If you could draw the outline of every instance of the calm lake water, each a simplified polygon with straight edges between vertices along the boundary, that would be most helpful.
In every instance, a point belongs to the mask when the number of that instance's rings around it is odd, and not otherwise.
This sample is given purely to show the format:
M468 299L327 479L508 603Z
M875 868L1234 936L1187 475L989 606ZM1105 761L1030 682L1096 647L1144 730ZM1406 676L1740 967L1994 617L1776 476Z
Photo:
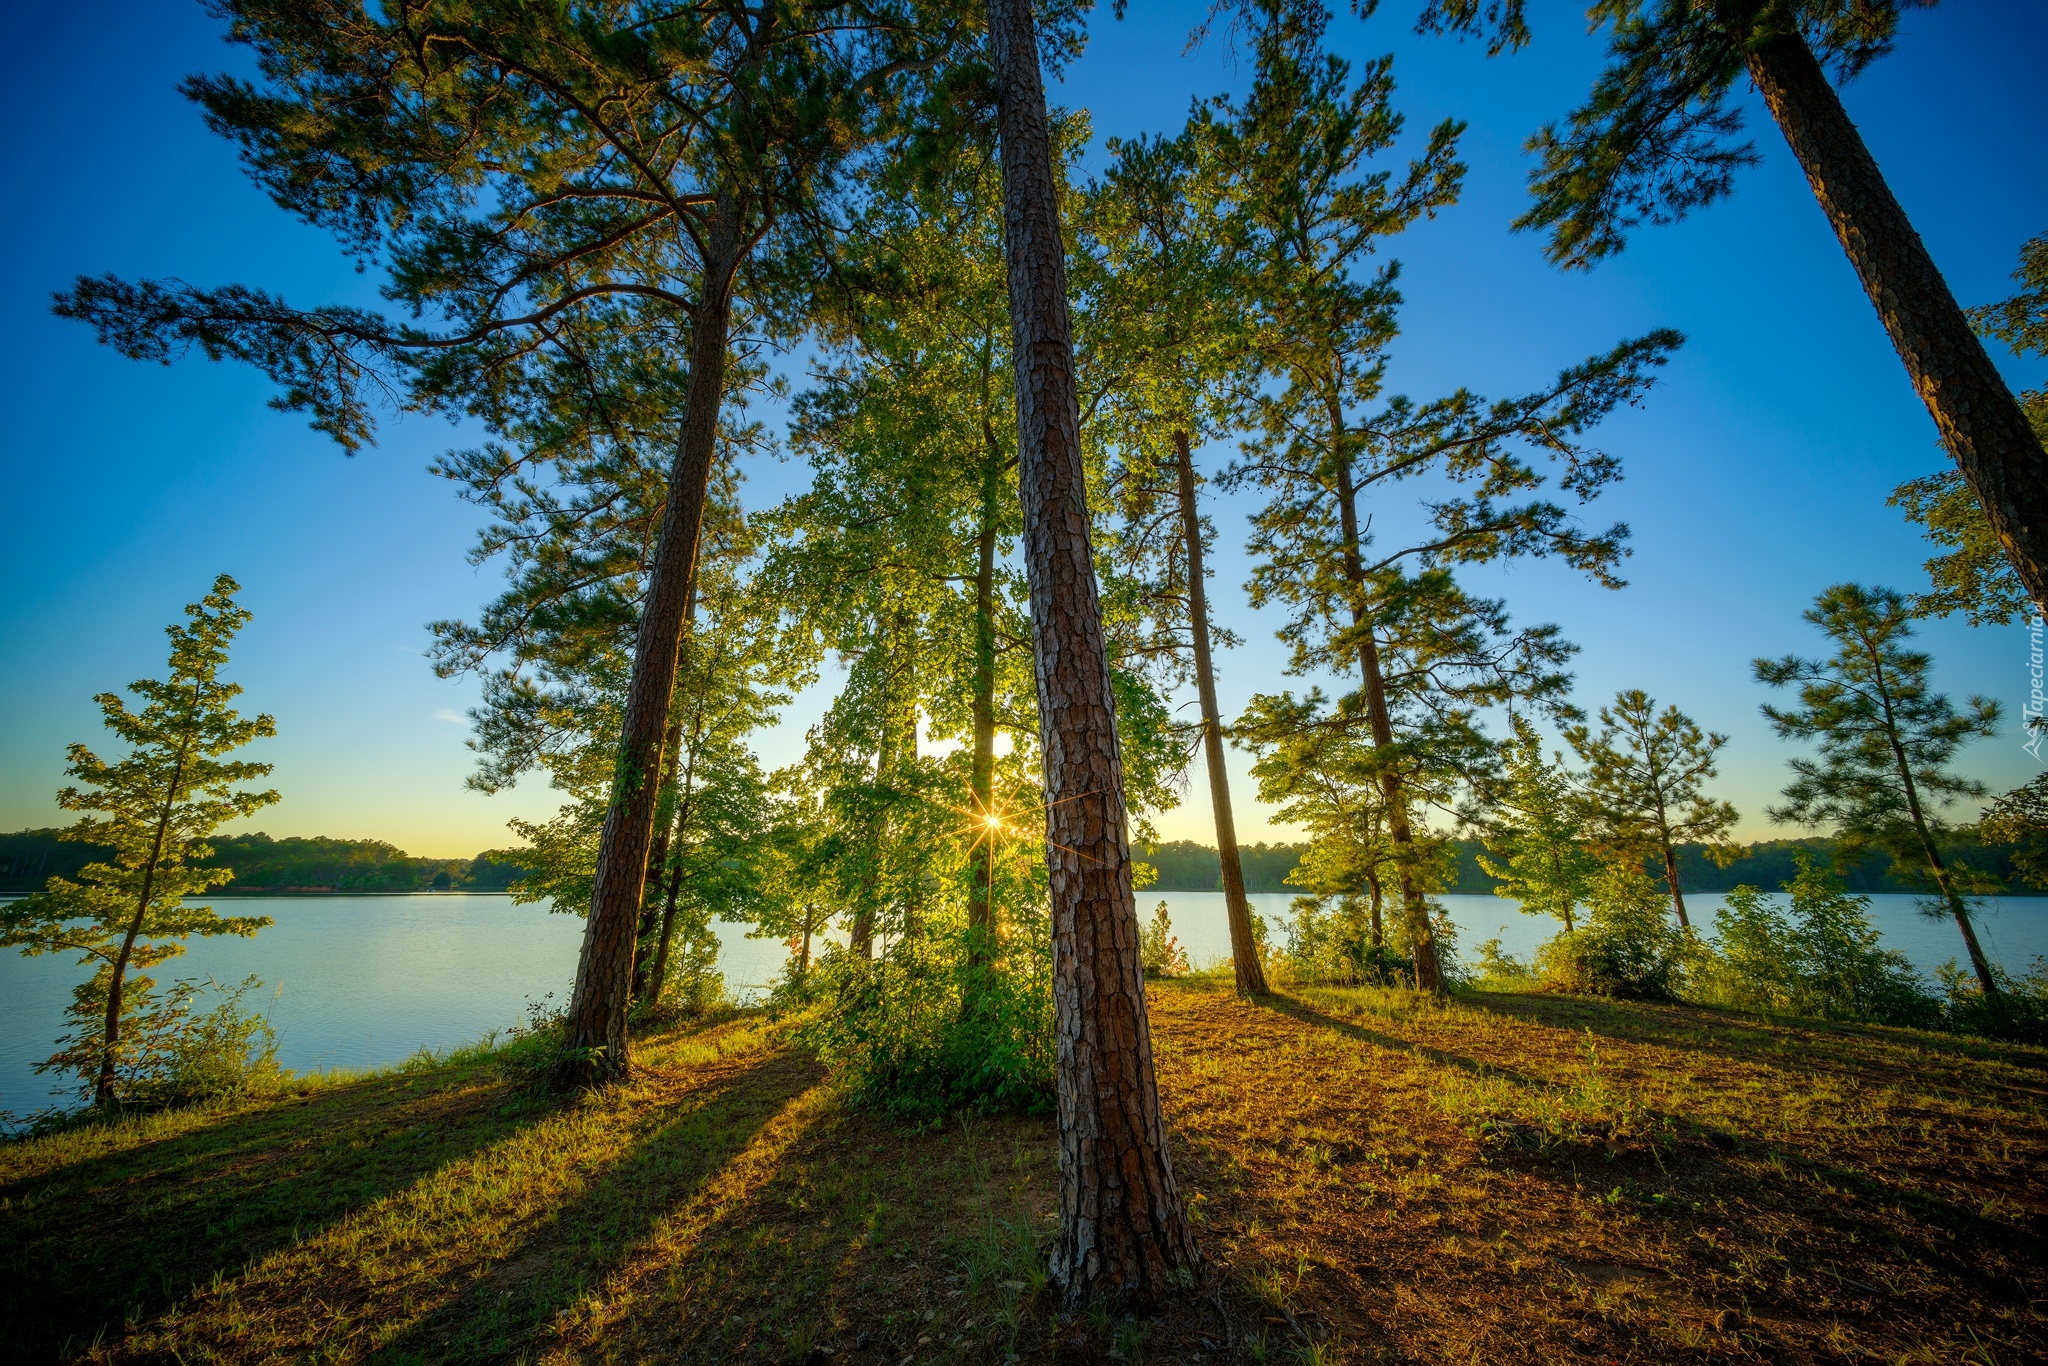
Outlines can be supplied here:
M521 1020L526 1002L570 993L583 920L495 895L238 898L214 903L230 913L270 915L276 923L253 939L193 939L186 954L156 970L160 982L188 976L233 983L254 973L265 985L248 1000L266 1013L278 1034L280 1064L297 1071L389 1066L417 1052L467 1044ZM68 958L0 953L0 1109L23 1115L58 1102L51 1076L36 1076L32 1065L50 1054L72 987L88 974ZM1555 928L1500 897L1444 896L1469 958L1481 941L1499 934L1505 950L1525 960ZM1985 903L1979 929L1988 953L2016 972L2048 951L2048 898L2004 898ZM1141 920L1163 898L1181 944L1197 966L1228 959L1228 935L1221 892L1140 893ZM1910 896L1876 896L1870 912L1888 942L1926 971L1963 952L1955 927L1920 917ZM729 990L742 997L755 993L780 970L785 949L777 942L748 939L743 926L721 926L722 964ZM1279 935L1287 921L1291 894L1253 894L1250 902ZM1719 895L1701 894L1687 899L1696 924L1710 926Z

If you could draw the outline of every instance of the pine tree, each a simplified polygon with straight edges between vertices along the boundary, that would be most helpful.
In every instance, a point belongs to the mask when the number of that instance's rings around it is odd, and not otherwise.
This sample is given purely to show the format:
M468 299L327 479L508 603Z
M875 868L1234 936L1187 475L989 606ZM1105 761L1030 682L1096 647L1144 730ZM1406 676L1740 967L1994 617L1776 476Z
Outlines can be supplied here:
M228 704L243 690L221 678L233 639L251 615L233 601L240 585L222 574L202 601L185 608L189 623L166 628L171 644L167 679L136 681L130 688L145 704L136 712L116 693L96 696L106 726L128 746L127 756L109 764L81 743L70 746L68 772L82 784L59 790L59 806L89 814L63 833L64 838L113 848L113 861L87 864L76 882L53 876L43 892L0 906L0 946L21 948L26 955L80 951L82 964L98 963L96 975L78 989L76 1015L90 1004L101 1010L98 1046L80 1051L97 1104L116 1103L124 1060L124 1029L149 991L150 978L128 978L179 955L188 936L253 935L273 922L267 917L220 917L210 907L185 905L185 900L231 881L232 869L194 866L215 852L205 840L222 824L279 801L275 790L252 791L237 785L269 774L271 765L222 757L276 731L268 714L245 719Z
M1199 1259L1169 1159L1145 1009L1114 683L1103 629L1090 536L1090 515L1054 151L1041 71L1039 29L1029 0L988 0L987 19L1002 178L1025 560L1031 592L1053 925L1055 1028L1059 1040L1058 1099L1060 1225L1049 1268L1066 1304L1157 1302L1194 1271Z
M1926 562L1933 591L1915 596L1916 615L1941 617L1962 611L1972 625L2005 624L2034 610L2026 588L1962 471L1952 468L1898 485L1887 502L1903 509L1908 520L1922 527L1926 539L1944 550ZM2008 300L1970 310L1970 320L1981 334L2004 342L2015 355L2048 355L2048 234L2026 243L2014 278L2024 288ZM2048 389L2023 390L2019 399L2038 440L2048 447Z
M1521 450L1562 462L1561 488L1584 502L1619 472L1614 459L1581 444L1581 434L1619 404L1636 402L1679 337L1661 330L1564 372L1554 387L1490 405L1466 390L1422 406L1396 396L1375 411L1399 300L1396 264L1365 272L1382 239L1453 201L1464 170L1456 159L1457 124L1439 124L1401 178L1365 169L1403 127L1391 104L1390 58L1371 64L1353 86L1349 64L1320 48L1329 15L1320 5L1273 0L1259 8L1258 71L1242 107L1218 102L1220 156L1236 186L1232 228L1265 319L1257 337L1263 365L1280 382L1259 395L1261 432L1225 483L1264 487L1272 498L1255 518L1253 606L1278 599L1293 610L1282 636L1294 646L1293 671L1357 669L1360 686L1317 724L1363 726L1371 735L1419 987L1441 989L1425 890L1416 876L1412 786L1426 770L1465 771L1489 750L1475 723L1477 709L1517 699L1538 704L1562 700L1569 649L1551 626L1510 632L1503 603L1470 597L1456 582L1454 566L1523 555L1552 555L1611 585L1627 528L1588 533L1557 503L1529 495L1546 481ZM1426 506L1427 527L1389 551L1373 546L1364 499L1428 472L1463 488Z
M1601 841L1611 855L1640 862L1647 856L1658 859L1680 929L1691 931L1677 869L1676 846L1689 842L1706 843L1712 856L1725 864L1742 853L1724 839L1739 817L1731 803L1707 797L1703 785L1716 775L1716 754L1728 742L1725 735L1704 732L1673 705L1657 714L1654 701L1639 689L1618 691L1612 706L1600 709L1598 732L1577 724L1566 735L1586 767L1586 794L1598 823Z
M2000 991L1978 941L1958 874L1938 852L1939 807L1986 794L1984 785L1947 768L1959 748L1970 739L1994 735L2000 708L1995 701L1974 696L1963 711L1929 686L1930 655L1906 648L1913 631L1910 605L1894 590L1843 584L1826 589L1804 616L1834 642L1836 653L1822 660L1791 656L1754 662L1756 678L1772 687L1798 687L1799 707L1762 709L1780 737L1817 741L1818 758L1795 758L1783 805L1769 811L1774 820L1834 828L1841 858L1875 845L1889 852L1901 871L1918 862L1960 931L1985 998L1996 999Z
M1922 0L1602 0L1587 9L1593 25L1609 27L1609 64L1563 127L1546 126L1530 142L1541 163L1530 177L1535 204L1515 226L1548 230L1551 259L1580 268L1618 251L1635 227L1676 221L1733 191L1736 173L1758 159L1752 144L1740 141L1742 112L1729 103L1735 82L1747 74L1800 164L1958 468L2036 607L2048 612L2048 450L1999 374L1843 107L1826 69L1844 83L1892 48L1901 13ZM1422 28L1487 36L1493 52L1521 46L1529 38L1520 1L1427 0Z
M498 422L539 383L577 384L581 344L608 326L667 333L686 362L672 416L678 432L637 634L559 1082L582 1085L625 1074L633 955L660 792L672 685L725 396L734 327L749 328L768 286L762 266L785 250L809 267L832 227L821 209L846 158L872 144L908 86L941 62L961 26L926 31L907 8L871 5L851 20L833 5L678 10L634 4L595 10L449 1L377 10L313 9L285 0L236 0L223 6L233 40L253 48L264 81L198 77L185 85L217 131L239 143L254 176L288 212L335 232L351 254L387 265L392 302L438 328L346 307L296 309L260 290L82 278L58 304L128 356L167 361L190 347L258 365L282 386L281 407L312 410L315 424L350 448L369 438L375 399Z
M1589 847L1592 823L1588 795L1565 767L1560 754L1546 759L1540 734L1525 716L1512 718L1512 737L1503 747L1503 769L1498 778L1480 786L1481 801L1467 819L1480 826L1488 853L1478 856L1479 867L1499 881L1495 894L1517 900L1523 913L1551 915L1562 921L1567 932L1575 930L1575 910L1589 900L1601 862Z
M1209 609L1206 558L1214 533L1201 512L1192 445L1236 426L1250 376L1244 306L1224 246L1212 142L1199 118L1177 139L1110 140L1112 167L1087 195L1086 235L1094 247L1087 312L1091 360L1108 373L1094 409L1098 425L1114 433L1119 456L1107 479L1120 522L1109 538L1111 558L1134 574L1153 578L1145 598L1159 622L1174 677L1195 684L1237 991L1261 995L1267 988L1253 936L1224 757L1225 732L1216 696L1213 647L1235 643L1231 633L1213 625Z

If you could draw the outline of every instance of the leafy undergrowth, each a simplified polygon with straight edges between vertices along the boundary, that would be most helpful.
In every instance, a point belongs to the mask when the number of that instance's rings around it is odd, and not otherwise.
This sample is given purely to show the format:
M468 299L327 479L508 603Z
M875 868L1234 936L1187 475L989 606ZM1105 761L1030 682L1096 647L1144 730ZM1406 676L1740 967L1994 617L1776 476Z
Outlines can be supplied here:
M957 1120L922 1132L842 1109L812 1060L758 1013L673 1029L643 1041L631 1085L569 1105L541 1100L503 1055L467 1054L429 1067L0 1145L0 1348L27 1359L807 1361L1790 1361L2022 1362L2048 1354L2042 1160L2048 1153L2048 1052L1885 1030L1826 1028L1685 1008L1485 994L1439 1006L1396 991L1303 989L1256 1004L1199 981L1151 986L1154 1033L1177 1161L1209 1264L1205 1283L1171 1312L1137 1323L1050 1315L1041 1262L1055 1196L1046 1120Z

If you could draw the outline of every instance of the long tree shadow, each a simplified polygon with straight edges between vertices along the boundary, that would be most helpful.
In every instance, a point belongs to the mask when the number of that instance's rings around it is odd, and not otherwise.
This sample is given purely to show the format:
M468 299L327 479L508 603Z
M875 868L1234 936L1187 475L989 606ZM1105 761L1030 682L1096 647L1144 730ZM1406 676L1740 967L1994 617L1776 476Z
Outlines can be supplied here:
M1454 1068L1469 1074L1500 1077L1525 1086L1544 1087L1552 1084L1502 1065L1465 1054L1451 1052L1393 1034L1384 1033L1353 1021L1333 1016L1297 998L1275 993L1249 999L1283 1016L1336 1033L1353 1040L1397 1052L1419 1056L1439 1065Z
M763 1132L822 1080L822 1070L806 1053L784 1049L743 1061L711 1085L692 1093L688 1106L663 1116L623 1157L609 1164L572 1199L527 1219L518 1240L479 1249L452 1264L437 1264L427 1291L383 1286L320 1286L323 1307L354 1298L356 1319L370 1324L396 1322L402 1308L438 1295L440 1302L393 1334L375 1334L367 1345L376 1360L389 1362L495 1360L522 1350L541 1331L615 1278L621 1263L676 1211L690 1204L761 1139Z
M109 1325L149 1315L221 1275L230 1275L283 1245L309 1235L530 1123L547 1106L510 1095L496 1066L484 1063L382 1076L318 1089L196 1124L173 1136L139 1144L95 1143L91 1131L71 1136L90 1156L40 1169L0 1186L7 1249L0 1277L0 1315L15 1346L35 1355L92 1339Z
M1627 1234L1631 1244L1678 1251L1694 1263L1692 1280L1721 1276L1735 1262L1749 1267L1743 1293L1788 1325L1810 1319L1815 1301L1853 1302L1870 1323L1888 1322L1898 1342L1913 1342L1931 1322L1966 1302L1998 1305L2006 1322L2025 1322L2042 1270L2038 1184L2022 1165L1954 1180L1928 1181L1908 1148L1881 1144L1868 1168L1827 1136L1731 1135L1677 1109L1635 1104L1626 1127L1589 1112L1587 1123L1556 1122L1573 1087L1341 1019L1282 996L1262 1004L1301 1025L1412 1056L1454 1078L1486 1077L1471 1113L1427 1116L1433 1124L1457 1123L1480 1151L1451 1159L1463 1169L1513 1170L1564 1196L1523 1207L1550 1211L1557 1222L1515 1228L1516 1241L1572 1236L1584 1227L1582 1209L1589 1198L1650 1235ZM1228 1182L1242 1220L1273 1228L1301 1216L1286 1173ZM1287 1120L1278 1117L1253 1138L1233 1136L1222 1149L1286 1145ZM1796 1087L1798 1069L1773 1054L1730 1049L1734 1060L1780 1069ZM1629 1042L1670 1042L1620 1028L1615 1036ZM1563 1023L1553 1014L1514 1012L1552 1026ZM1206 1150L1202 1134L1182 1132L1190 1147ZM1264 1187L1278 1180L1277 1200ZM1453 1093L1472 1083L1452 1080Z
M823 1090L781 1119L676 1218L636 1248L605 1287L609 1309L601 1321L557 1323L532 1345L540 1357L615 1354L627 1359L691 1362L830 1360L834 1363L998 1361L1020 1346L1029 1357L1053 1196L1053 1143L1048 1121L1028 1118L956 1118L922 1129L841 1107L837 1096Z
M1793 1072L1881 1085L1897 1078L1897 1056L1910 1057L1922 1067L1970 1066L1975 1083L2033 1106L2048 1101L2048 1048L1990 1040L1861 1024L1769 1016L1711 1006L1596 1000L1551 995L1480 992L1461 997L1466 1004L1504 1017L1574 1031L1589 1031L1623 1042L1664 1047ZM2011 1071L1988 1075L1977 1068L1988 1061Z

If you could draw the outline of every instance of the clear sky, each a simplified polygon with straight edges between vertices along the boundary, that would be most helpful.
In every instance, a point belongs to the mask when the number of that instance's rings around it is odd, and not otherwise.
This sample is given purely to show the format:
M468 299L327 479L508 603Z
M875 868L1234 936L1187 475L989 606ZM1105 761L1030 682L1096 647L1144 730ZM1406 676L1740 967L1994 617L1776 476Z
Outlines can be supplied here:
M473 616L499 578L465 559L478 517L426 468L435 453L476 436L430 419L386 423L382 444L351 460L267 400L267 383L252 372L193 359L169 369L125 362L47 311L50 293L83 271L263 285L300 302L373 301L374 277L356 276L327 239L272 207L173 88L183 74L242 64L196 3L19 8L10 24L4 280L0 280L0 585L0 830L54 824L66 742L102 743L92 694L162 670L165 625L222 570L238 577L254 616L233 671L280 733L261 747L286 798L254 823L272 833L384 838L420 855L456 856L507 842L506 819L550 812L556 799L538 780L494 798L463 790L470 683L435 679L423 657L429 620ZM1522 620L1555 620L1583 649L1576 666L1583 701L1637 685L1730 736L1721 786L1759 837L1787 755L1759 719L1750 658L1818 646L1799 614L1820 588L1847 579L1916 588L1926 551L1884 496L1944 461L1932 425L1775 127L1749 102L1762 165L1743 175L1736 196L1677 227L1650 230L1594 273L1566 275L1543 263L1538 239L1506 230L1525 202L1523 139L1583 96L1600 57L1574 5L1533 4L1536 43L1513 59L1407 32L1412 0L1385 0L1374 20L1337 19L1332 46L1353 58L1396 53L1397 101L1417 136L1444 116L1468 120L1464 200L1396 243L1407 301L1391 386L1425 399L1464 384L1488 396L1533 388L1573 361L1658 325L1691 338L1650 400L1600 433L1628 473L1595 513L1634 526L1628 589L1601 591L1550 565L1522 566L1488 581ZM1845 102L1956 294L1967 305L2006 296L2020 243L2048 228L2047 7L2034 0L1956 0L1906 17L1899 49L1845 90ZM1185 36L1207 6L1136 3L1122 24L1098 12L1089 48L1051 98L1090 112L1098 136L1177 129L1192 98L1243 87L1249 71L1219 42L1185 54ZM1227 715L1253 692L1284 686L1270 629L1242 600L1244 505L1218 501L1217 610L1248 642L1218 664ZM1997 697L2014 718L2027 688L2025 629L1925 628L1942 688ZM2036 772L2012 720L2004 734L1967 752L1966 767L1999 788ZM759 747L769 765L795 758L824 687L804 696ZM1202 783L1161 833L1213 842ZM769 462L752 479L757 500L788 490L802 471ZM2045 366L1997 353L2012 383L2041 385ZM1241 809L1243 839L1285 836Z

